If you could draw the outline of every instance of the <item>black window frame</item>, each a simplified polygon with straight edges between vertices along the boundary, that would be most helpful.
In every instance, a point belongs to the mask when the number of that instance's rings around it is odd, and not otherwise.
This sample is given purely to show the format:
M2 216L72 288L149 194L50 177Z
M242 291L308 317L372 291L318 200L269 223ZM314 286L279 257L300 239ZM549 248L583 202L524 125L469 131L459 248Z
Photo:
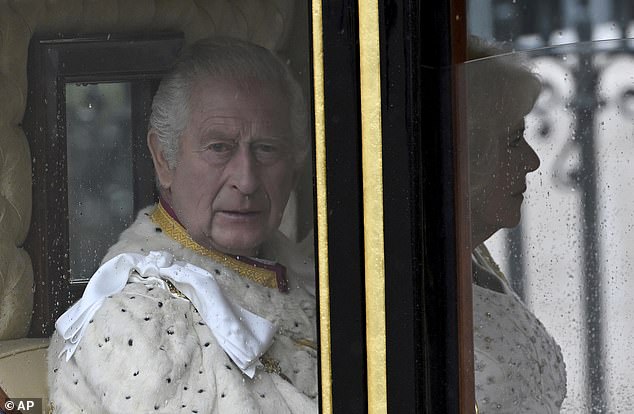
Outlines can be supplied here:
M183 43L183 34L173 32L146 34L133 33L76 35L60 34L36 34L30 41L27 69L29 84L26 109L22 125L30 147L32 156L33 198L32 219L25 247L32 259L35 285L33 313L29 337L46 337L53 333L55 320L83 294L87 280L70 280L69 233L67 193L67 163L65 89L67 83L95 83L130 82L132 102L131 115L134 204L135 213L155 200L154 181L147 177L153 177L153 164L146 145L147 126L151 107L151 101L161 76L171 67Z
M454 65L464 62L466 53L466 9L464 0L429 2L378 0L380 38L384 232L387 395L387 412L410 413L465 413L474 411L473 353L470 254L466 167L462 122L456 93L460 90ZM359 66L359 11L357 1L324 1L323 10L325 127L327 146L330 314L333 412L366 412L368 399L367 352L353 353L351 343L365 343L365 314L370 312L360 291L364 291L363 188L361 173L361 120Z

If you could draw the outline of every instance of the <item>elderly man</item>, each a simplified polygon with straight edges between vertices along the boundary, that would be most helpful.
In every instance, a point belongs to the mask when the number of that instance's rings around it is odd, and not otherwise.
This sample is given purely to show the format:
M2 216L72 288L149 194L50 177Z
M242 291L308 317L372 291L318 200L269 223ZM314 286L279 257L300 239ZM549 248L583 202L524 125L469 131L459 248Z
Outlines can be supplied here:
M307 133L306 112L300 90L284 64L266 49L234 40L204 40L193 45L161 83L153 102L148 140L161 197L158 204L141 212L135 223L121 235L90 282L82 299L58 320L49 355L51 398L55 412L91 412L134 413L156 412L219 413L308 413L317 411L317 363L314 297L297 273L302 260L296 256L292 245L277 230L306 150Z

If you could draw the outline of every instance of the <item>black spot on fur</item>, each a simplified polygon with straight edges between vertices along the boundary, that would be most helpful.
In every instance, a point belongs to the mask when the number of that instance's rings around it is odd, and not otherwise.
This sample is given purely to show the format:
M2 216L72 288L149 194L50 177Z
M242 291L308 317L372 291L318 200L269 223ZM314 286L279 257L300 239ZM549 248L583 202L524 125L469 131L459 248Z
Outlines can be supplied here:
M128 345L131 346L133 345L133 340L131 339L128 340Z
M137 371L133 373L133 376L138 376L139 372L140 371Z
M166 331L168 335L172 335L174 334L174 330L170 328L169 327Z
M105 342L109 342L110 341L110 337L105 337L104 340Z
M171 383L171 378L167 378L166 381L168 384Z
M162 231L162 229L158 227L156 227L155 230L156 232L161 233Z
M128 400L132 397L130 396L126 396L125 399Z
M163 306L163 304L160 300L158 303L158 306L159 308Z
M214 271L216 275L220 275L220 273L219 269L214 269Z
M204 344L204 347L208 347L210 344L211 343L207 342Z

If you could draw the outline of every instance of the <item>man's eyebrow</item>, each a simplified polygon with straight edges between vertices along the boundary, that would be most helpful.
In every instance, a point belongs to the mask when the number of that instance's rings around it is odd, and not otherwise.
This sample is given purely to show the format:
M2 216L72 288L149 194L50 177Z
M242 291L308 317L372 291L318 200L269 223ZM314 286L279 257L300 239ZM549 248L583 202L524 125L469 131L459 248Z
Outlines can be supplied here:
M252 140L255 141L271 140L276 141L286 141L290 139L290 136L286 135L276 135L269 134L265 135L261 135L257 136Z

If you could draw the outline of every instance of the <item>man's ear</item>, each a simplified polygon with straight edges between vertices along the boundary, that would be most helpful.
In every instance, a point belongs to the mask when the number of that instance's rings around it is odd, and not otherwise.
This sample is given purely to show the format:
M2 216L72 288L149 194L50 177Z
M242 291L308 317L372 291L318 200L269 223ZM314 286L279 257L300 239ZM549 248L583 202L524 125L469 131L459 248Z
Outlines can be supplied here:
M312 174L309 169L306 160L306 155L304 154L298 159L294 159L292 167L293 172L292 173L292 188L295 189L302 180L306 174Z
M162 188L169 189L173 180L173 171L169 167L169 165L163 153L156 130L150 129L147 136L147 144L152 157L157 178Z

